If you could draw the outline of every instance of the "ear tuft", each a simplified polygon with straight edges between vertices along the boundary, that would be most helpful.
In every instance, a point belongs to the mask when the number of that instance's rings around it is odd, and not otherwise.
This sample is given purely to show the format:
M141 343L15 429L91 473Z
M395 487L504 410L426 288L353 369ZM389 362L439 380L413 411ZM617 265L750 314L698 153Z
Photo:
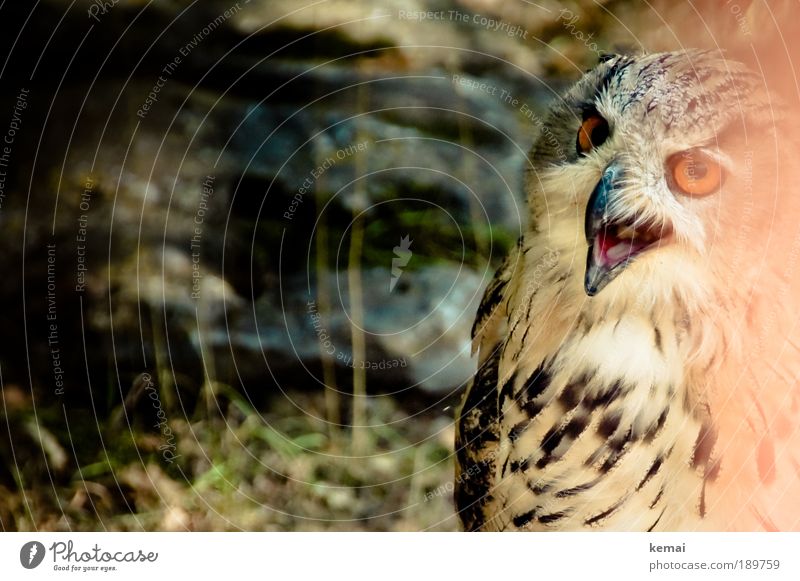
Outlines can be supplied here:
M609 52L602 52L599 57L598 64L606 63L616 58L629 57L643 56L647 53L640 48L638 49L634 46L623 43L618 43L613 46Z

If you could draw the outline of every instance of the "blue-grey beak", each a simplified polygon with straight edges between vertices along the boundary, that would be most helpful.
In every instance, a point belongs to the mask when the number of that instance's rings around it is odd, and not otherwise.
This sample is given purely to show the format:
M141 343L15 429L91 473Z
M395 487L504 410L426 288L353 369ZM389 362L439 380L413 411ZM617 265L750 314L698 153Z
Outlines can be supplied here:
M586 294L591 297L596 295L624 271L633 260L644 252L661 244L664 238L671 233L671 225L638 219L627 222L620 219L618 210L615 206L619 205L624 174L619 164L612 162L604 171L588 202L585 217L585 236L589 245L587 257L584 284Z
M592 192L587 206L585 218L585 234L588 245L589 244L584 284L585 291L588 296L594 296L602 290L620 273L623 268L609 267L602 258L606 238L606 231L609 223L608 210L609 200L613 198L615 190L618 186L622 173L618 165L612 162L604 171L601 179Z

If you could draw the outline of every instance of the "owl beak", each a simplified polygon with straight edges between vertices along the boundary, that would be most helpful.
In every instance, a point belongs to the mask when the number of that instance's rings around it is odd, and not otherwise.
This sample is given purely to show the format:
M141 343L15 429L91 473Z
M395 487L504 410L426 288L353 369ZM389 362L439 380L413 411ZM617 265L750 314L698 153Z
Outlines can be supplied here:
M587 243L589 244L584 284L586 294L591 297L596 295L612 281L618 274L614 268L609 268L602 260L602 248L606 226L609 222L608 215L609 198L616 189L619 176L621 174L619 166L612 162L605 170L600 181L593 190L587 206L585 218L585 232Z
M596 295L625 270L629 263L640 254L658 244L671 230L668 225L661 225L637 221L630 223L614 218L609 211L609 207L614 200L618 201L623 172L618 164L612 162L604 171L601 179L590 196L585 215L585 232L588 248L584 286L586 294L591 297Z

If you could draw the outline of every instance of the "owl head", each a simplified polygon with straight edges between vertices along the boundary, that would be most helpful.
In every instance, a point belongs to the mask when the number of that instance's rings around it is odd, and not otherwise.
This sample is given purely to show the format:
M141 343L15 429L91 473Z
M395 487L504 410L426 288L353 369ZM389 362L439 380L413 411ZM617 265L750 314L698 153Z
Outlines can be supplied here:
M565 292L583 301L637 300L647 304L676 297L686 302L707 300L715 288L747 279L758 265L753 257L770 251L763 245L780 220L798 217L787 192L776 181L788 142L782 140L783 108L766 89L763 77L716 51L691 50L638 56L610 56L603 59L554 105L533 148L527 179L535 245L559 252Z

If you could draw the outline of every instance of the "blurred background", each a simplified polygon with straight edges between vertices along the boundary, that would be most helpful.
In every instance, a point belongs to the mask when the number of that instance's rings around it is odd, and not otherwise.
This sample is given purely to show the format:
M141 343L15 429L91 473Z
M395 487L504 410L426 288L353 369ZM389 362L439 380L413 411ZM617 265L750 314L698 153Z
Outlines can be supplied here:
M504 254L528 225L522 181L528 152L551 102L604 52L724 45L735 54L751 54L755 42L778 42L767 28L797 21L790 3L713 0L694 2L471 0L111 0L0 2L0 262L6 275L0 287L0 424L0 529L7 530L458 530L453 508L453 414L473 369L468 335L481 294Z

